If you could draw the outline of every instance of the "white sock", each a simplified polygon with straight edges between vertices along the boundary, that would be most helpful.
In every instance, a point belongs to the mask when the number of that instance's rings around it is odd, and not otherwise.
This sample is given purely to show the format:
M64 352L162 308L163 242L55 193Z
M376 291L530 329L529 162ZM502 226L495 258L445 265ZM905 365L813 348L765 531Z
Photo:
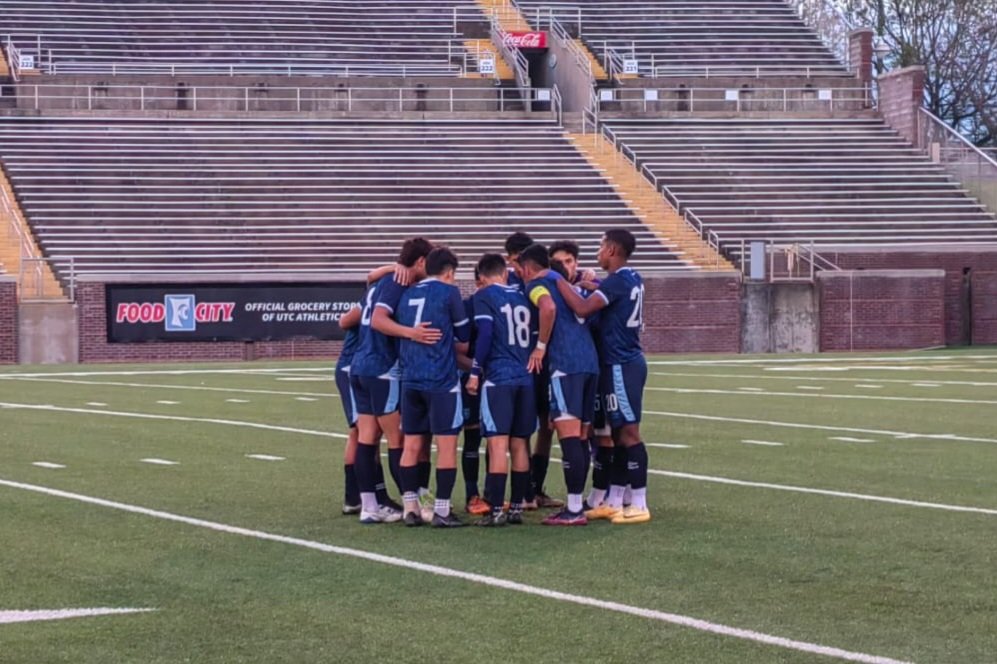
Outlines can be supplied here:
M379 507L375 492L361 492L360 497L361 497L362 511L370 513L377 512Z
M647 509L646 498L646 488L640 489L632 489L632 499L631 506L638 509L645 510Z
M434 512L442 517L446 517L450 515L451 509L451 500L446 500L436 499Z
M606 495L606 490L592 488L587 501L590 507L597 507L604 502Z
M625 489L623 486L615 485L611 485L609 491L607 504L611 507L619 509L622 508Z
M568 494L567 505L567 509L572 512L581 512L583 507L583 499L582 494Z

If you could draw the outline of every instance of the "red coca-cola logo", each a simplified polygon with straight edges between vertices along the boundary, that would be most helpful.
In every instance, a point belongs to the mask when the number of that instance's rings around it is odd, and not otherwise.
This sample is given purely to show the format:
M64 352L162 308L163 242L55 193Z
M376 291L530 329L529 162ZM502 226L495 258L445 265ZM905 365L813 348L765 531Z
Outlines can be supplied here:
M510 46L522 49L529 48L547 48L547 34L544 32L510 32L506 34L505 42Z

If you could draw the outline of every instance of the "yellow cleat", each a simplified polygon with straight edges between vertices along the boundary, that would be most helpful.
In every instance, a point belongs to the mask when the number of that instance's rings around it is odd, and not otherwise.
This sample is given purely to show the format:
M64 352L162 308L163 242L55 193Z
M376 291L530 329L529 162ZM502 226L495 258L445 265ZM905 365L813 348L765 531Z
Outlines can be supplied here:
M622 509L610 506L604 503L586 512L585 513L586 518L592 520L600 520L598 519L612 520L623 513Z
M625 525L643 523L651 521L651 515L649 509L642 509L630 506L624 509L611 519L611 523L615 525Z

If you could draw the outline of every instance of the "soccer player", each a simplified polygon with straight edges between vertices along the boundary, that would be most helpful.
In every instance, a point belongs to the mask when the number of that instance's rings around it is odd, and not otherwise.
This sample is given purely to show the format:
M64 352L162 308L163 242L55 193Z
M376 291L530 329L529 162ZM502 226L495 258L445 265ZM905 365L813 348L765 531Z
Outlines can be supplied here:
M360 340L359 328L362 310L360 306L355 306L348 313L341 317L339 323L345 334L343 345L335 369L335 381L343 407L345 418L349 428L349 433L344 453L344 468L345 492L342 513L346 515L358 514L361 510L361 501L354 468L358 435L356 406L350 381L350 364Z
M544 519L543 524L573 526L586 524L582 494L585 484L585 461L581 438L584 425L591 424L599 366L599 362L591 335L585 327L584 322L575 316L567 305L556 284L564 278L549 269L549 259L546 248L534 244L519 255L519 263L527 281L526 294L540 316L538 340L529 360L530 370L540 370L546 357L549 362L551 382L550 414L562 449L562 463L568 494L567 507L561 511Z
M402 376L402 429L404 433L404 450L401 462L403 488L404 520L407 526L423 525L419 500L418 457L426 435L430 434L435 438L437 449L435 510L430 524L437 528L453 528L465 525L452 511L451 498L457 475L457 443L463 420L463 409L456 355L458 351L466 353L471 327L459 290L454 284L458 259L449 249L440 247L430 252L425 261L426 277L405 292L394 313L395 319L404 329L416 329L429 323L442 334L434 344L424 344L403 336L399 346ZM455 348L455 341L462 346Z
M379 504L375 491L379 441L382 430L387 440L391 475L401 488L399 465L402 453L402 440L399 411L399 376L397 337L404 337L420 343L431 344L439 339L440 332L425 325L409 329L399 325L391 318L405 288L396 282L392 273L379 279L368 292L361 316L360 343L352 359L350 375L357 411L358 441L355 468L361 501L360 522L366 524L399 521L402 515L389 506ZM425 260L433 246L423 238L412 238L404 242L398 262L421 278L425 273Z
M523 502L529 481L529 439L536 427L534 383L528 367L532 345L532 312L528 301L518 287L507 285L508 273L505 260L499 254L484 254L477 266L483 285L474 298L477 332L474 363L467 387L470 393L481 393L481 420L487 440L489 463L486 479L486 502L492 507L489 513L477 523L482 526L497 526L522 523ZM508 517L503 512L506 481L509 475L509 461L506 454L511 454L512 464L511 499Z
M508 277L507 281L508 285L522 289L525 285L522 275L517 262L518 255L528 247L534 244L532 238L526 233L517 231L506 238L504 245L506 253L506 258L508 266Z
M465 508L468 513L479 516L490 513L490 506L480 495L478 483L480 467L480 451L482 435L480 425L480 396L478 392L471 392L466 388L471 375L472 362L477 335L477 327L474 320L474 304L476 293L464 299L465 312L471 323L470 339L467 356L457 356L461 371L462 398L464 407L463 444L461 452L461 470L464 478L466 502ZM475 285L478 290L483 286L476 266L474 274ZM505 269L505 260L502 267Z
M649 522L651 517L646 501L648 457L639 429L643 391L647 375L647 367L640 343L640 334L643 324L643 309L644 287L640 275L627 264L636 247L636 240L630 232L619 228L605 232L598 254L599 264L608 274L590 298L582 298L567 284L556 284L559 291L574 314L585 317L601 311L599 329L602 351L600 381L600 393L614 441L612 482L605 502L587 513L590 518L611 520L612 524L634 524ZM632 489L632 504L624 509L623 500L627 479ZM626 467L625 477L620 471Z

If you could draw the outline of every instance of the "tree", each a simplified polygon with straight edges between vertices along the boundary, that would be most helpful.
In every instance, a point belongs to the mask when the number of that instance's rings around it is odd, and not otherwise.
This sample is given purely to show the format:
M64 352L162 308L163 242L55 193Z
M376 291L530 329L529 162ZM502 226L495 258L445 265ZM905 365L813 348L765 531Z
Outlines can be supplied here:
M878 67L890 69L920 64L926 68L925 105L931 112L981 146L997 146L997 0L793 0L804 18L830 43L843 38L848 29L871 26L890 51Z

